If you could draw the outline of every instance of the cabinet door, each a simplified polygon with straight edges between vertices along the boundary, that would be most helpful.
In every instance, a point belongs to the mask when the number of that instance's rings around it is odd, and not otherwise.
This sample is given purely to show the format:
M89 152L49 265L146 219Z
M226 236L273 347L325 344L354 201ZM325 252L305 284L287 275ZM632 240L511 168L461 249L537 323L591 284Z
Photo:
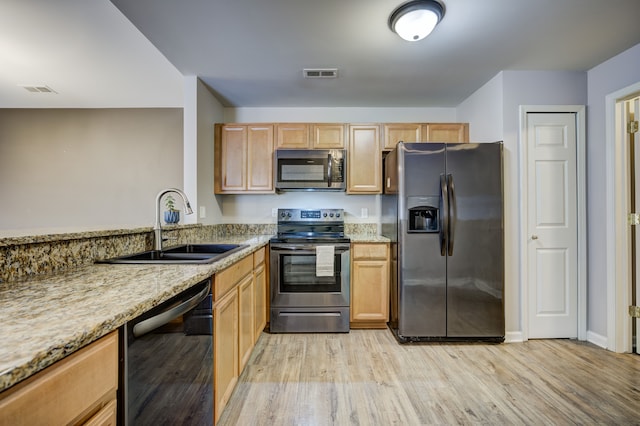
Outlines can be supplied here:
M371 194L381 193L381 167L380 127L377 123L368 125L349 125L349 143L347 167L348 171L347 177L348 187L347 192L354 194L360 193Z
M368 322L375 321L385 324L388 320L389 298L388 277L388 261L374 260L376 261L353 261L351 297L352 302L351 311L351 322L362 321Z
M239 322L238 328L239 330L238 340L239 356L239 368L238 373L240 374L249 358L255 341L254 336L255 323L254 318L254 289L253 274L251 273L242 280L238 286Z
M220 191L243 191L247 189L246 176L247 126L228 126L224 125L221 130L221 140L219 153L220 157L218 164L220 165Z
M344 149L345 124L314 124L312 127L312 148L325 149Z
M458 143L469 142L468 123L429 123L424 126L425 139L429 142L439 142Z
M214 400L215 422L217 422L224 408L228 401L237 382L239 374L238 363L238 293L235 291L231 291L217 302L214 308Z
M389 124L384 124L384 149L394 149L398 141L411 142L422 142L422 124L410 123L393 123Z
M250 125L247 129L247 190L261 192L273 192L274 188L273 183L273 151L274 147L273 138L273 125Z
M255 305L255 326L254 339L256 342L266 325L266 270L265 265L263 262L255 269L254 274Z
M277 148L309 148L309 125L305 123L281 123L276 125Z

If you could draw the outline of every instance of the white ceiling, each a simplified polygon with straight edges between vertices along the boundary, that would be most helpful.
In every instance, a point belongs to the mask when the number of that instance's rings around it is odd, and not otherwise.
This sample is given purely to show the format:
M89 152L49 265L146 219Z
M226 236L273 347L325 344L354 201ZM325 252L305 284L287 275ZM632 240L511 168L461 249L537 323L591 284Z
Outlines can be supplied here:
M0 0L0 107L107 107L182 106L183 75L198 75L226 106L247 107L454 107L502 70L556 70L585 71L640 42L640 0L445 0L445 18L430 36L419 42L405 42L387 28L388 15L403 0L110 0ZM340 78L333 80L304 80L302 69L338 67ZM47 84L59 94L36 94L27 92L20 84Z

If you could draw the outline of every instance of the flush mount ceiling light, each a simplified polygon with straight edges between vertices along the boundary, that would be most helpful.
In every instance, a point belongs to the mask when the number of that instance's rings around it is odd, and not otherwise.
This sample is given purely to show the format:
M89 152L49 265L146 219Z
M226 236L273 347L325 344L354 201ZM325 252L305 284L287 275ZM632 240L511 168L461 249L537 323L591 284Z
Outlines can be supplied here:
M389 28L405 40L410 41L417 41L422 39L429 35L440 21L444 15L444 6L439 2L435 0L413 0L402 4L393 11L390 16L388 22Z

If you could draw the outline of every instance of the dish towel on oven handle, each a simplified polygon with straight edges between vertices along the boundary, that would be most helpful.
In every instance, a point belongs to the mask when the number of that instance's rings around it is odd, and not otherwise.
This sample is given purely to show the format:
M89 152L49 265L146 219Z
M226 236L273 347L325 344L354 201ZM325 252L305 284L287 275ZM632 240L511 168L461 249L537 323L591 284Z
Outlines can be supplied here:
M334 246L325 245L321 246L316 246L316 276L320 277L325 276L334 276Z

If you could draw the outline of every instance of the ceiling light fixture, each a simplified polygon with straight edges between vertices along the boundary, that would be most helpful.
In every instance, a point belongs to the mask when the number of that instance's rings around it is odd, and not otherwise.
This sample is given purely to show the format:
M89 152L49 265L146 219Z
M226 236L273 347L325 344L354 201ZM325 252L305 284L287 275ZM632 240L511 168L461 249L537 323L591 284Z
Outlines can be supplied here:
M412 0L398 6L391 14L388 21L389 28L405 40L410 41L417 41L422 39L429 35L440 21L444 15L444 5L435 0Z

